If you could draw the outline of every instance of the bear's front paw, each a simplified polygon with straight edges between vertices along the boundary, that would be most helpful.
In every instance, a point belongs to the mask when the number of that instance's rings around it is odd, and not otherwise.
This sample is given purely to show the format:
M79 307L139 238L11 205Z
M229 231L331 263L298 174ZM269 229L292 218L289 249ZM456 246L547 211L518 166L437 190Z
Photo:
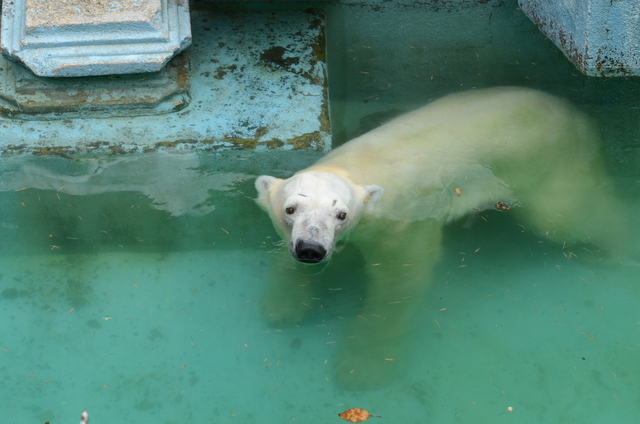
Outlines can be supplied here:
M369 343L358 346L351 345L340 356L334 368L335 381L342 387L351 390L362 390L379 388L390 383L402 374L404 361L402 357L404 346L382 345L375 346Z
M284 298L277 296L269 296L264 300L263 304L265 316L270 326L292 326L301 322L308 308L307 306L300 302L292 302L291 299Z

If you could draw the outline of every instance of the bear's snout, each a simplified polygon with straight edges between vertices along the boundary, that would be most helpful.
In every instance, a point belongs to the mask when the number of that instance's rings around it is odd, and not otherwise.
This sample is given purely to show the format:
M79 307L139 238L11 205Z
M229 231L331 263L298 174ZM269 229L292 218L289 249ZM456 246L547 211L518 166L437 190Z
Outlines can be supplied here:
M297 260L304 263L318 263L325 259L327 252L323 246L318 243L314 242L309 242L302 240L298 240L295 246L295 255Z

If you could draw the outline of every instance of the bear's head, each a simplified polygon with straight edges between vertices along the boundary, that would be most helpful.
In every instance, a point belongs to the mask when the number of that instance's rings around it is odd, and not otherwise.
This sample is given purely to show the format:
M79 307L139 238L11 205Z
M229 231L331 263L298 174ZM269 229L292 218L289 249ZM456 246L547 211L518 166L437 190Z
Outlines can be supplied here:
M304 171L284 180L269 176L260 176L256 181L256 188L258 192L257 202L270 216L278 233L288 242L289 250L294 259L306 263L317 263L327 260L334 251L335 243L349 231L359 220L365 209L365 205L373 203L383 195L383 188L377 185L363 186L353 183L347 178L332 172L314 170Z

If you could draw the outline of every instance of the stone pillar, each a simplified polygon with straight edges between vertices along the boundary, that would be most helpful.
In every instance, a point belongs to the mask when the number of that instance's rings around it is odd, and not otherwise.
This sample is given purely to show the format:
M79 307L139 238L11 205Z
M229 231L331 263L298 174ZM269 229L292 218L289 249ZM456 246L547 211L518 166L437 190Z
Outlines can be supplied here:
M575 66L583 73L590 76L640 76L640 0L519 0L520 7L527 15L564 53Z
M38 76L65 77L136 73L158 71L176 54L188 46L191 41L191 33L188 0L5 0L2 5L2 23L0 35L0 49L8 57L24 64Z

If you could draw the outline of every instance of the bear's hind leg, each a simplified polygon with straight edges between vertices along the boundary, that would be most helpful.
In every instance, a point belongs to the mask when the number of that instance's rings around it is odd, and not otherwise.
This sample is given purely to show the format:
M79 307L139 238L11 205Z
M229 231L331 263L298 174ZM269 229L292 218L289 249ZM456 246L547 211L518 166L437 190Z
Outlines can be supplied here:
M629 255L628 220L625 208L616 196L614 187L610 180L596 169L587 175L564 168L536 186L535 191L524 204L521 213L525 216L527 221L534 226L535 231L549 238L562 248L564 255L570 257L587 257L591 260L611 262L619 262ZM590 245L588 249L577 248L579 244Z

